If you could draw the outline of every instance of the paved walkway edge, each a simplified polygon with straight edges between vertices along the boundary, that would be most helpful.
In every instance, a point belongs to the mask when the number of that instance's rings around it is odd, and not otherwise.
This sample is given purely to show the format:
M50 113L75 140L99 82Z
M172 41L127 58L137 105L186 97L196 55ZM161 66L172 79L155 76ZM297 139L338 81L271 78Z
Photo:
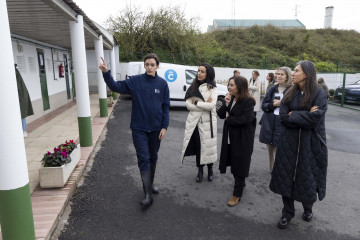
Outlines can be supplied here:
M63 188L49 189L36 188L32 194L31 198L33 207L33 211L35 230L36 240L49 240L54 232L59 221L68 203L76 190L77 186L82 175L89 160L92 156L100 138L100 137L106 126L108 121L112 114L116 101L113 106L108 108L109 116L100 118L99 113L91 120L93 135L93 146L87 147L81 147L81 158L78 164L72 173L67 183Z

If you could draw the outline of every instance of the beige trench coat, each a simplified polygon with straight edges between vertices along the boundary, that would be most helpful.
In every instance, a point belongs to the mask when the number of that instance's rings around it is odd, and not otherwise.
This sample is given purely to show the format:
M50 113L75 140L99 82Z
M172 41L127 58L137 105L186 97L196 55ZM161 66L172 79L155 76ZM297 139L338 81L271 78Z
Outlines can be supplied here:
M252 78L250 78L249 85L249 89L251 96L255 98L256 104L254 108L254 112L258 112L260 109L260 81L259 77L255 80L254 84Z

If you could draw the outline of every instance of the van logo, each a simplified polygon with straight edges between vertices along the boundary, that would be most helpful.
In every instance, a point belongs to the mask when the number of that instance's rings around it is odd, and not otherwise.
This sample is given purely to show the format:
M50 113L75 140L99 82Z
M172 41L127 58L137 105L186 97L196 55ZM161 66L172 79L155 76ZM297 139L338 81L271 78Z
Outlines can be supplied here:
M177 79L177 75L176 71L175 71L171 69L170 69L166 71L165 74L165 79L169 82L173 82Z

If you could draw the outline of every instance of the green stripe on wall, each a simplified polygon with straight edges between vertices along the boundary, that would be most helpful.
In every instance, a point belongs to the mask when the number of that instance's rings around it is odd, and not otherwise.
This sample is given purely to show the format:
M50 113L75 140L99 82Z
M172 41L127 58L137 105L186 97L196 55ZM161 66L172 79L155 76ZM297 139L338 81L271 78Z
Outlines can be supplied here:
M92 132L91 121L91 117L78 117L79 134L80 142L80 146L83 147L92 146Z
M107 117L108 115L107 99L107 98L103 99L99 99L100 113L100 117Z
M29 183L23 187L17 189L11 190L0 190L0 220L3 240L34 240L35 236L33 216L32 209L30 193L30 188Z

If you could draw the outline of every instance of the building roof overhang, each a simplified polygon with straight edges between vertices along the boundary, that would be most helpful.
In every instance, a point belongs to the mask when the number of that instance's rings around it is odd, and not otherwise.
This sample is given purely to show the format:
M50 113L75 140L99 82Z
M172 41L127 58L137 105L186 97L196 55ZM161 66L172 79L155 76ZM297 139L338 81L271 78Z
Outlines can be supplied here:
M77 21L77 15L83 15L84 27L85 45L87 50L95 49L94 40L99 38L99 34L103 36L103 44L105 50L110 50L116 42L114 38L105 33L103 28L99 28L72 0L6 0L9 19L10 29L10 33L56 46L66 49L71 49L71 42L69 21Z

